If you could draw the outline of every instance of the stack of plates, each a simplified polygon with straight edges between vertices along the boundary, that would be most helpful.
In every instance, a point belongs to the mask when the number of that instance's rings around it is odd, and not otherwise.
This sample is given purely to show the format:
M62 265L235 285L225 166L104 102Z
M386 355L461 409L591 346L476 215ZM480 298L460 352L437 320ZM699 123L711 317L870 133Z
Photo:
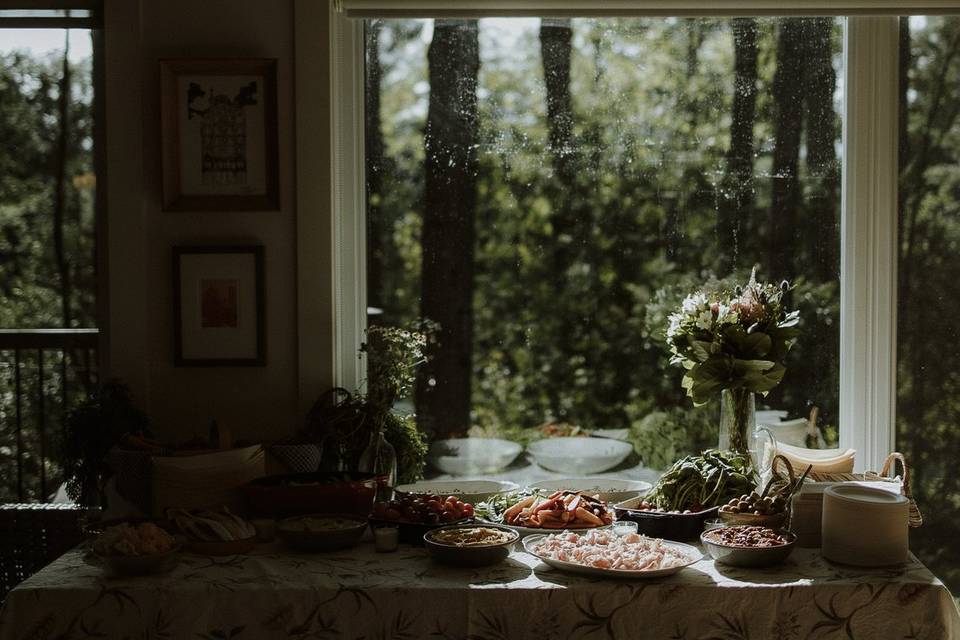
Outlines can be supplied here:
M845 483L825 488L823 496L822 535L822 552L824 557L835 562L860 566L883 566L900 564L906 561L908 556L908 534L909 500L904 496L874 487L867 487L854 483Z

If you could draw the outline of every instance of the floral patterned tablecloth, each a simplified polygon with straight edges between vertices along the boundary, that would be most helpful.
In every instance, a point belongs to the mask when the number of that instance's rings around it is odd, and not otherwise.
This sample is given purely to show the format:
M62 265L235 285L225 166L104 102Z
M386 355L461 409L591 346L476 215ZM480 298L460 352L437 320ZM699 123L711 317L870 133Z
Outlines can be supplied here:
M517 550L502 564L484 569L456 569L433 564L423 549L402 546L395 554L376 554L369 543L351 551L326 554L295 554L273 545L265 545L249 556L207 557L184 553L178 566L165 575L134 578L110 578L80 550L71 551L12 591L0 612L0 640L103 638L244 640L266 638L439 638L512 639L619 638L721 639L894 638L941 639L960 638L960 617L947 589L916 559L898 569L864 570L829 564L815 551L798 548L783 567L759 570L732 569L705 559L671 577L645 581L603 580L562 573Z

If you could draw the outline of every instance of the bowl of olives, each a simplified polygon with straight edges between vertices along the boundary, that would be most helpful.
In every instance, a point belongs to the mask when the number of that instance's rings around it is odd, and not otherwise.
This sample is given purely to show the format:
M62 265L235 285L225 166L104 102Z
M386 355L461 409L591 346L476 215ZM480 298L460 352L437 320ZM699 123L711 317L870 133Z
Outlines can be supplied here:
M766 496L754 491L749 494L744 494L737 498L731 499L728 503L721 506L719 510L719 516L725 522L732 525L748 525L768 527L772 529L779 529L786 523L788 502L782 495Z

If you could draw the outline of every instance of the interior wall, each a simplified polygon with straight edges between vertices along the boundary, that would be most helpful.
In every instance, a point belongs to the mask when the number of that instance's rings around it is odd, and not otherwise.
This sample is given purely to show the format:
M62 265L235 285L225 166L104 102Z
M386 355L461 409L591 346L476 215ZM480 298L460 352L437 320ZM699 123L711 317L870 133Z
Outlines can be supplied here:
M108 344L109 374L129 383L138 402L147 410L156 431L165 439L183 439L206 434L212 419L229 428L236 439L278 439L290 434L299 426L295 176L293 0L234 0L106 0L105 15L109 297ZM280 211L261 212L165 212L161 210L159 60L166 58L253 58L278 59L278 92ZM171 250L175 244L261 244L265 246L266 334L266 367L173 367L173 304Z

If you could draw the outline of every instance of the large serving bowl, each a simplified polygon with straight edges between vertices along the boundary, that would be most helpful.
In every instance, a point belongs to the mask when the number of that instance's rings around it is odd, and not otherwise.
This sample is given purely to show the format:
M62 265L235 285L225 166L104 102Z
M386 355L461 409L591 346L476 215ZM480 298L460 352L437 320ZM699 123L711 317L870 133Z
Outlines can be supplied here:
M370 513L376 492L377 479L373 474L316 472L310 473L275 475L257 479L241 488L254 514L265 516L290 516L316 513L349 514L365 517Z
M540 489L547 494L560 490L579 491L585 494L598 496L602 500L610 504L615 504L649 491L652 486L650 482L599 477L572 477L553 480L546 480L531 484L532 488Z
M603 472L613 468L622 463L633 450L632 444L618 440L603 438L579 437L559 437L541 440L531 443L527 449L539 465L549 470L576 475L587 475Z
M350 514L310 514L283 519L277 523L276 532L278 538L293 549L309 552L324 552L350 548L358 544L368 524L366 519Z
M424 495L454 496L461 500L475 505L490 498L494 495L519 489L519 485L513 482L488 480L451 480L447 481L426 481L396 486L396 493L401 495L405 494Z
M651 537L661 538L677 541L687 541L697 539L703 530L707 519L715 517L718 511L718 507L714 507L694 513L669 513L638 509L643 496L638 496L614 505L616 519L632 521L638 523L638 533Z
M507 558L511 547L520 537L517 532L500 525L481 523L458 525L438 528L426 533L423 538L425 544L433 559L441 563L465 567L475 567L486 566L499 563ZM469 528L478 528L493 529L504 532L506 536L505 540L496 543L473 546L458 546L438 540L437 536L446 531Z
M521 452L522 448L519 444L504 440L488 438L463 438L436 441L431 446L429 457L431 464L443 472L453 475L472 475L498 472L511 464Z
M785 561L796 545L796 538L795 534L782 530L776 532L787 540L787 544L770 547L748 547L723 544L712 540L710 535L719 529L712 529L701 534L700 539L702 544L710 556L720 563L736 567L751 568L757 568L775 566Z

